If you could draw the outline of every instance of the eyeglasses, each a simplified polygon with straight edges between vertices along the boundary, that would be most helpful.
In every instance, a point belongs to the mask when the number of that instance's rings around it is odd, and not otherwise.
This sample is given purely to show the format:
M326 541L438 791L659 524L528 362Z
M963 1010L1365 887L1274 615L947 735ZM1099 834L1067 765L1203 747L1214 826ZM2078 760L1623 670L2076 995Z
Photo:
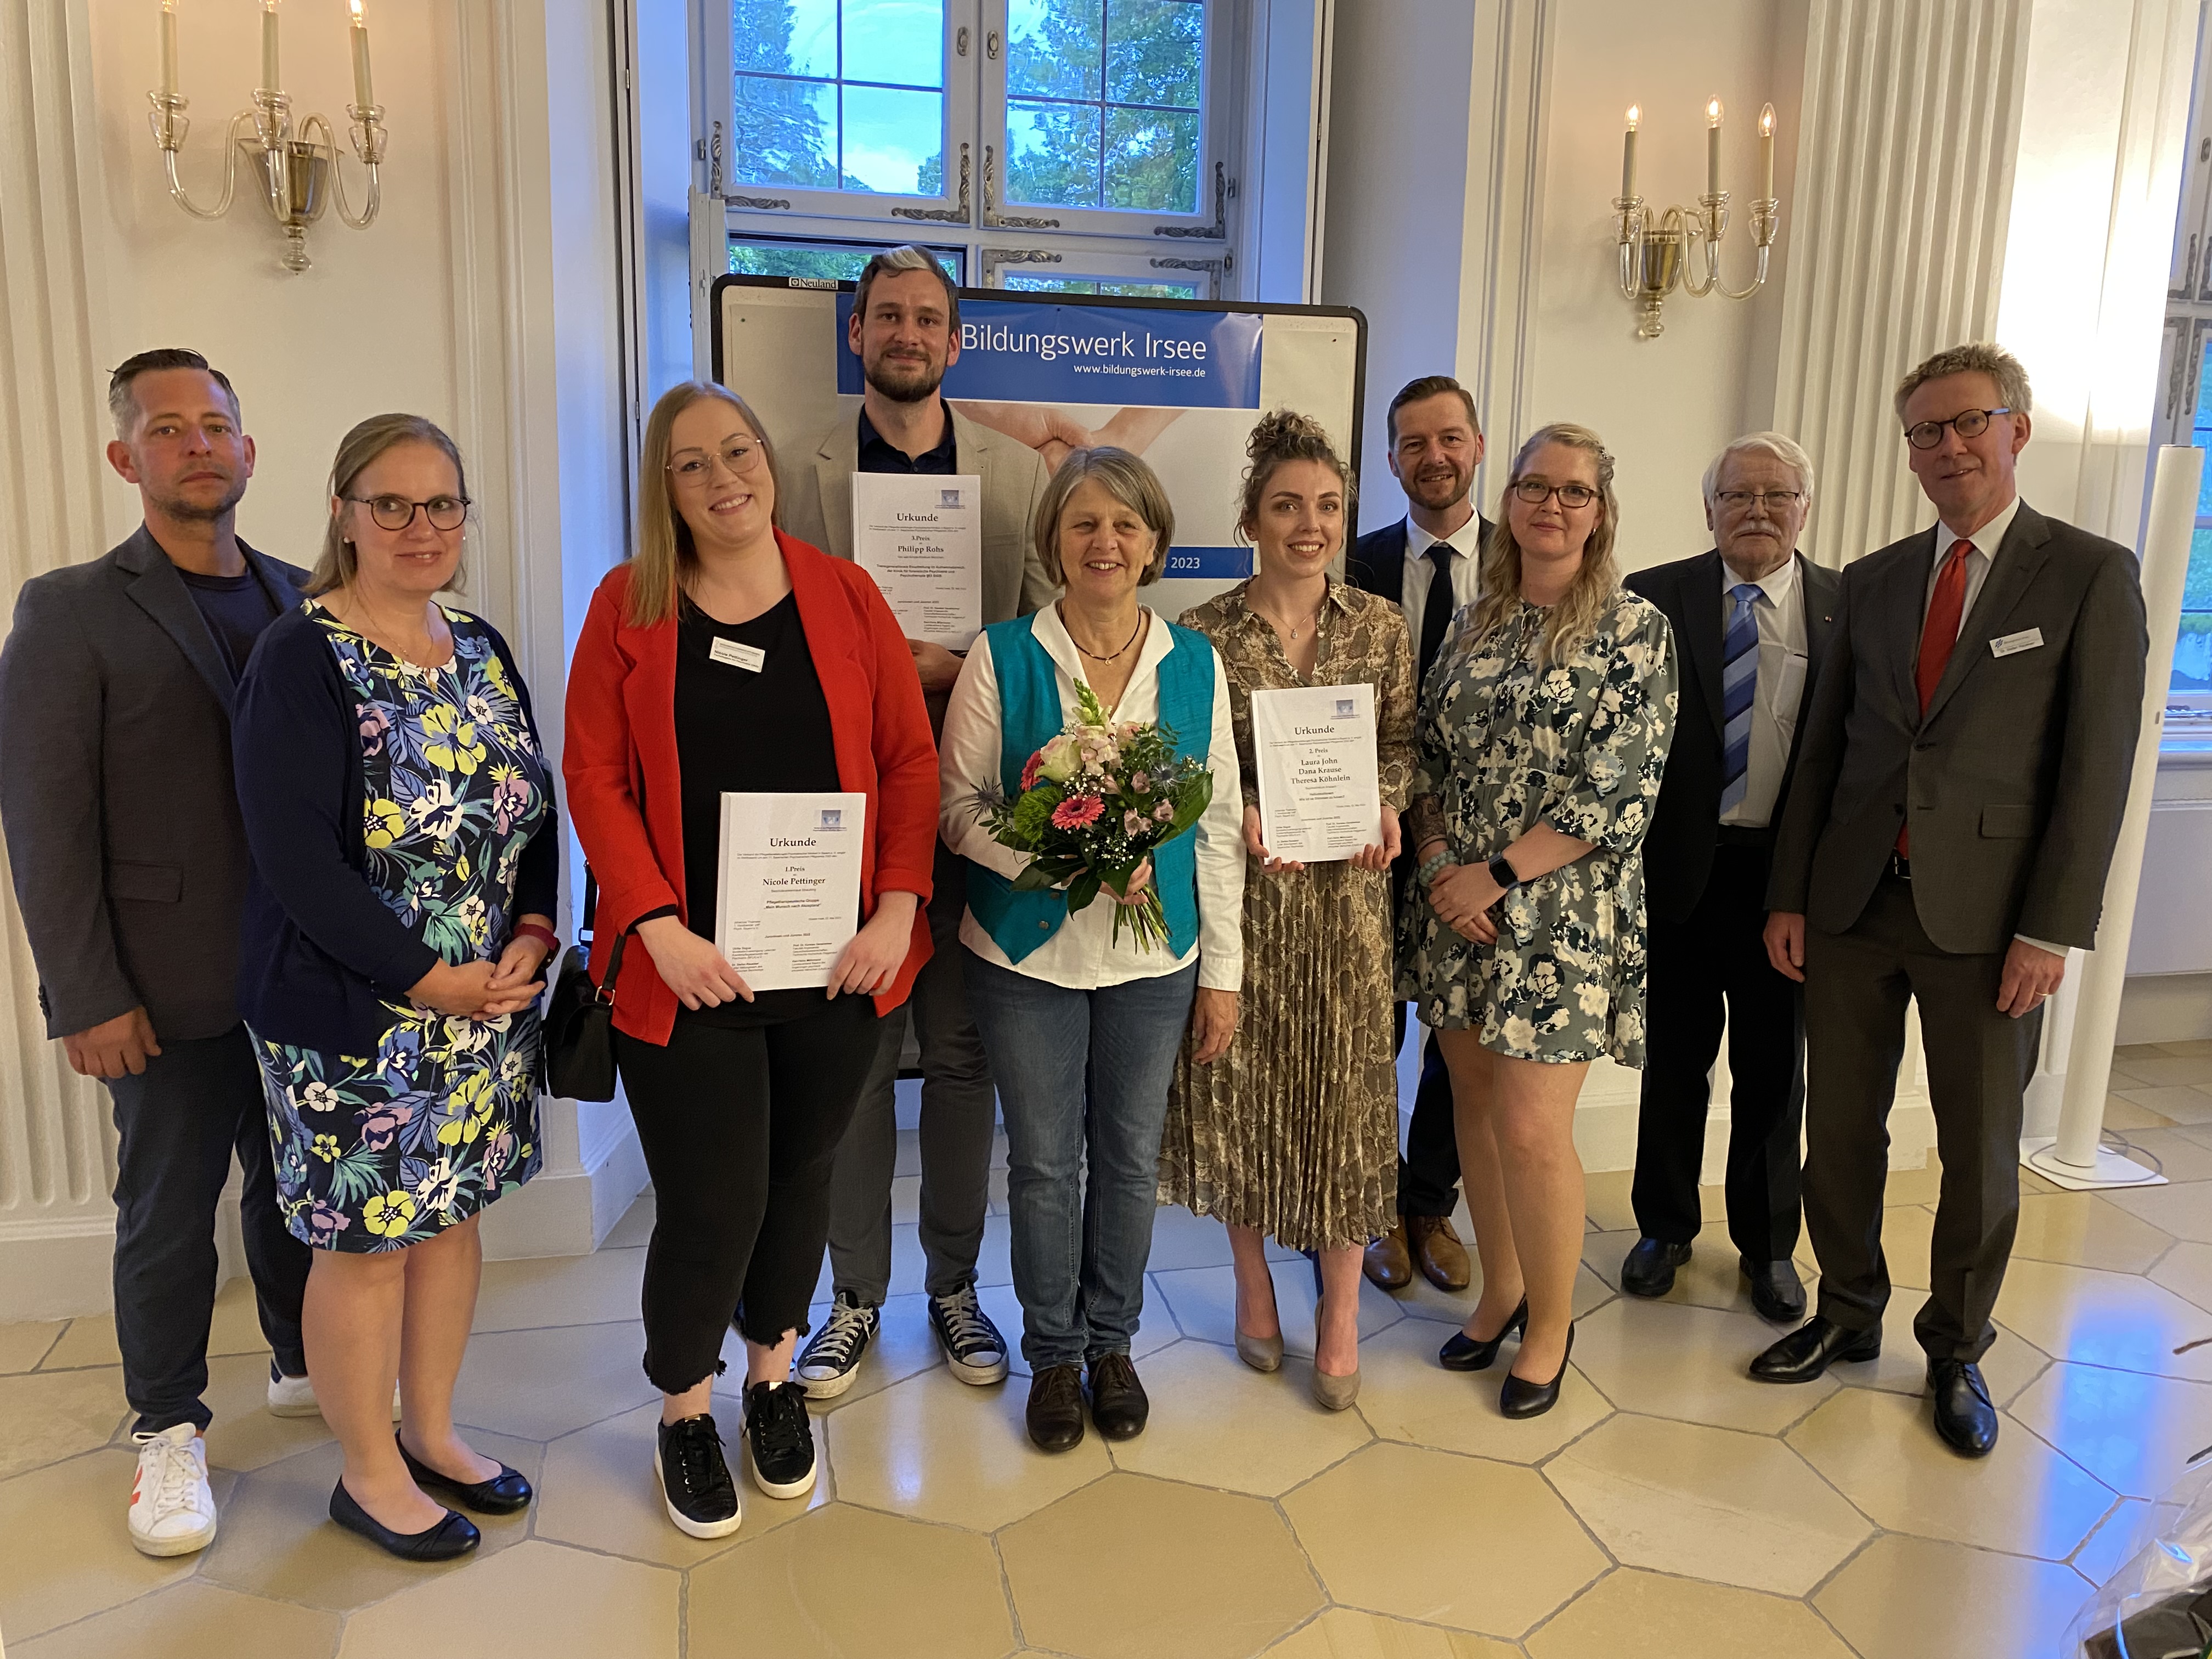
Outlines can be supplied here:
M763 459L763 450L750 440L736 440L723 447L717 456L696 451L687 452L670 464L669 470L680 484L700 486L708 481L717 463L734 476L742 476L757 471Z
M1522 502L1534 506L1542 505L1550 497L1556 495L1561 505L1569 509L1579 509L1587 507L1598 499L1598 490L1577 482L1551 486L1538 479L1528 478L1516 482L1511 487L1511 493Z
M388 532L404 532L412 523L418 509L426 514L432 528L449 532L463 526L471 501L467 497L441 495L420 502L394 495L381 495L372 497L346 497L348 501L367 506L374 522Z
M1786 513L1806 499L1802 492L1793 490L1766 490L1759 491L1723 490L1716 492L1715 501L1729 512L1742 512L1756 502L1762 509L1773 513Z
M1913 448L1931 451L1942 442L1944 428L1951 427L1961 439L1972 439L1979 435L1986 429L1991 418L1998 415L2012 413L2008 406L1991 409L1968 409L1942 421L1923 421L1907 428L1904 435Z

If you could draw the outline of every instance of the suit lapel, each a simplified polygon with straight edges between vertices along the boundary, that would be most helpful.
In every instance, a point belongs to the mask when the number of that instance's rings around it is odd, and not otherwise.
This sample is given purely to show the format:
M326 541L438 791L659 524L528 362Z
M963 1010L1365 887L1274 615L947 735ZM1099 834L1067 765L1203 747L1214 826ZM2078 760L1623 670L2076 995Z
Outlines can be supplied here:
M1684 650L1697 680L1702 699L1717 736L1726 738L1722 678L1723 641L1722 624L1723 591L1722 581L1723 561L1716 550L1704 556L1698 567L1685 576L1680 584Z
M1802 553L1797 555L1801 602L1803 606L1808 654L1808 670L1797 718L1802 721L1809 707L1815 678L1829 649L1840 584L1836 574L1807 559Z
M2001 623L2016 605L2045 560L2049 531L2047 523L2023 502L1998 549L1972 608L1964 619L1960 635L1929 707L1927 720L1934 720L1977 665L1990 657L1985 645Z
M117 566L130 575L125 592L171 638L185 659L207 684L227 718L232 714L234 687L222 653L177 569L143 525L117 552Z
M840 421L814 457L815 472L828 545L822 550L850 560L854 547L851 477L858 471L857 416Z
M1866 637L1880 641L1879 648L1894 653L1890 667L1893 691L1906 728L1917 728L1921 720L1916 676L1917 659L1927 604L1928 581L1935 556L1935 531L1932 526L1915 538L1912 556L1901 560L1891 573L1887 587L1874 605L1878 619Z

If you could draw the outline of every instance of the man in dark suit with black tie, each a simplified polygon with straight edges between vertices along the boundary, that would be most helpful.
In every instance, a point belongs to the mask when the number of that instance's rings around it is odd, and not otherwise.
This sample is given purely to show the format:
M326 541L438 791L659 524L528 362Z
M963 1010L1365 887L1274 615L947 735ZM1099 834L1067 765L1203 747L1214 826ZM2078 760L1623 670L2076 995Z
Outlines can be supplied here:
M1473 398L1453 377L1436 374L1415 380L1395 394L1386 416L1391 469L1408 498L1407 518L1358 539L1346 562L1346 575L1355 586L1398 603L1405 611L1416 649L1417 676L1425 682L1456 611L1476 598L1481 550L1492 528L1468 499L1485 442ZM1449 1079L1431 1035L1425 1048L1421 1077L1399 1168L1399 1224L1366 1249L1364 1266L1367 1278L1386 1290L1408 1285L1415 1264L1438 1288L1460 1291L1470 1282L1469 1260L1452 1226L1459 1170ZM1410 852L1399 860L1393 873L1394 915L1413 866ZM1406 1009L1398 1005L1397 1036L1402 1047Z
M1730 443L1708 469L1702 486L1714 550L1630 574L1624 585L1664 611L1686 660L1675 736L1644 854L1649 916L1647 1032L1632 1200L1641 1236L1622 1264L1622 1289L1644 1297L1667 1294L1701 1226L1698 1186L1712 1066L1727 1029L1731 1085L1726 1194L1729 1229L1757 1311L1778 1322L1802 1316L1804 1292L1791 1258L1800 1231L1799 1150L1804 1087L1802 992L1769 963L1763 941L1775 821L1788 791L1795 737L1831 635L1840 578L1796 551L1814 496L1811 458L1785 434L1761 431Z
M1907 374L1895 396L1909 463L1940 522L1847 568L1828 661L1814 696L1777 843L1765 941L1777 969L1805 981L1809 1073L1804 1194L1808 1228L1822 1269L1818 1315L1753 1361L1753 1376L1778 1383L1812 1380L1833 1363L1875 1358L1890 1285L1881 1244L1887 1132L1908 998L1918 1002L1942 1173L1929 1297L1916 1318L1940 1436L1962 1455L1983 1456L1996 1444L1999 1422L1978 1368L2015 1231L2023 1091L2037 1059L2044 1003L2062 981L2069 947L2093 948L2137 739L2147 635L2135 559L2121 545L2038 514L2017 496L2014 459L2030 436L2028 377L2017 360L1993 345L1967 344L1940 353Z

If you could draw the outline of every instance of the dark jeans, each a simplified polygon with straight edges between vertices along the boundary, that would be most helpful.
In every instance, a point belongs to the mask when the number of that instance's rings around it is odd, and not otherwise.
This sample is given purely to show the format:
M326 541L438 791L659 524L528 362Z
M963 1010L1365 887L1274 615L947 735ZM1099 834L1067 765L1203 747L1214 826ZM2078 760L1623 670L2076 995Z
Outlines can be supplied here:
M1405 1147L1398 1160L1398 1210L1401 1216L1449 1217L1455 1207L1460 1170L1450 1080L1433 1030L1425 1033L1415 1101L1405 1133ZM1409 1004L1398 1003L1394 1012L1394 1056L1402 1050Z
M307 1374L299 1319L313 1253L289 1233L278 1204L260 1073L243 1024L216 1038L166 1041L142 1074L107 1081L118 1138L113 1285L115 1322L127 1401L137 1414L135 1431L153 1433L187 1421L204 1431L213 1417L200 1398L207 1385L206 1350L219 1272L213 1227L234 1152L243 1172L240 1221L246 1263L255 1287L260 1323L278 1368L289 1376Z
M964 948L962 956L970 1005L998 1079L1009 1145L1009 1198L1012 1273L1024 1317L1023 1355L1035 1370L1129 1350L1138 1328L1158 1194L1158 1160L1170 1086L1196 989L1197 967L1091 991L1070 989L990 963Z
M665 1047L616 1033L617 1063L656 1192L656 1216L641 1287L647 1377L665 1394L682 1394L719 1370L722 1337L732 1322L749 1340L773 1346L787 1331L805 1331L809 1299L819 1273L829 1222L830 1164L875 1053L878 1022L872 999L842 994L799 1017L752 1026L680 1009Z

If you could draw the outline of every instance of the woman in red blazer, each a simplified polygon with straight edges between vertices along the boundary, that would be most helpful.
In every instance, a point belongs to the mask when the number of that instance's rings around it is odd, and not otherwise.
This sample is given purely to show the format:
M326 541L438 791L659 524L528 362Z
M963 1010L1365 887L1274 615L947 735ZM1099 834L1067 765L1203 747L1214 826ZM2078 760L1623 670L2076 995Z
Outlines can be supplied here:
M905 634L867 574L775 529L775 475L767 435L743 402L720 386L689 382L659 400L645 432L636 555L607 575L593 598L568 674L564 764L571 822L599 883L593 969L602 978L617 941L634 933L614 986L617 1060L658 1196L642 1288L646 1373L665 1395L656 1461L671 1520L690 1535L718 1538L738 1529L742 1513L709 1406L722 1338L734 1315L749 1356L744 1421L757 1485L775 1497L811 1489L815 1457L804 1396L789 1373L827 1238L830 1164L876 1052L878 1017L900 1006L932 946L926 916L938 812L938 760ZM753 990L714 944L721 794L726 793L856 793L866 798L859 930L832 967L828 988Z

